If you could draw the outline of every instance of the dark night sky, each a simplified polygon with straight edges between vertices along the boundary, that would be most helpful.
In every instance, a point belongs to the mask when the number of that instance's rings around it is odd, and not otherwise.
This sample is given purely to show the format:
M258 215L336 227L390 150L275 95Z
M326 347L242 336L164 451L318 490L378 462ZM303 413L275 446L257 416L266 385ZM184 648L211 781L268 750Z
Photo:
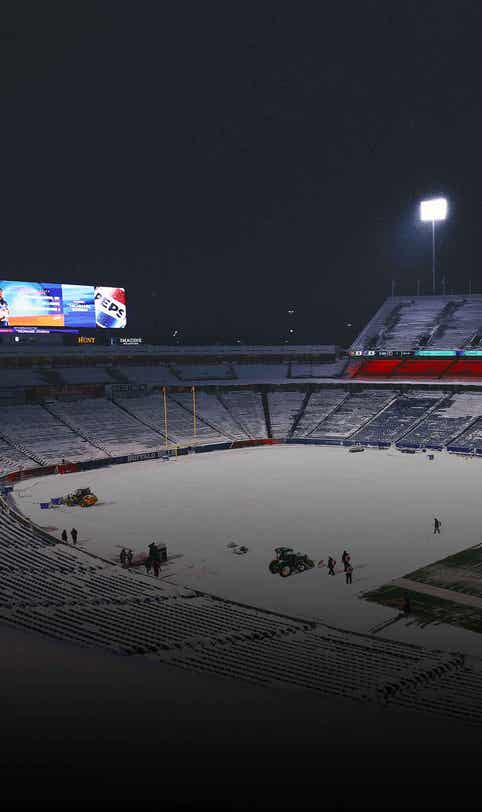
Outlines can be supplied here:
M0 86L2 115L1 260L3 278L119 284L127 287L131 333L154 328L166 336L176 326L186 338L241 336L247 340L279 340L286 336L289 306L296 307L296 340L347 344L389 292L392 277L399 293L415 292L417 278L431 292L431 228L417 223L417 203L421 196L443 193L451 200L450 220L439 229L439 275L446 274L448 290L465 291L471 277L474 291L482 292L480 221L482 126L482 12L478 2L340 2L336 4L247 2L34 2L20 2L2 5Z

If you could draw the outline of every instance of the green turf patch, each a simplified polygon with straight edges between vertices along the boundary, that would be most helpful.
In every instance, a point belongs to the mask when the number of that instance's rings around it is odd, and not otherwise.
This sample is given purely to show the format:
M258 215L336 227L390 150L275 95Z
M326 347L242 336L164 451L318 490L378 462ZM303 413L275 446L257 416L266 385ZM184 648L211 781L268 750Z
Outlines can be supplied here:
M479 570L481 579L482 579L482 543L447 557L438 561L411 574L406 576L412 578L416 573L429 572L431 568L438 565L446 567L451 567L470 570Z
M433 623L439 624L444 623L464 628L470 631L482 633L482 612L475 607L466 606L452 601L406 589L393 585L386 585L364 594L366 600L402 611L405 593L410 597L411 611L409 617L413 617L423 626Z

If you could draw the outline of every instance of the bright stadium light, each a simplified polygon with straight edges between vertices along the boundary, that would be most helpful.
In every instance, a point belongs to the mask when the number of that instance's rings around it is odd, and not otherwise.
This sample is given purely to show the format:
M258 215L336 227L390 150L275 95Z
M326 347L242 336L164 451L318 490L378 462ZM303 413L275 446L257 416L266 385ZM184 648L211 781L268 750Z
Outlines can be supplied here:
M423 222L434 222L446 219L448 207L446 198L437 198L429 200L422 201L420 205L420 217Z
M435 260L435 222L443 221L447 218L448 204L446 198L435 198L420 202L420 218L422 222L432 222L432 266L433 288L433 294L436 294Z

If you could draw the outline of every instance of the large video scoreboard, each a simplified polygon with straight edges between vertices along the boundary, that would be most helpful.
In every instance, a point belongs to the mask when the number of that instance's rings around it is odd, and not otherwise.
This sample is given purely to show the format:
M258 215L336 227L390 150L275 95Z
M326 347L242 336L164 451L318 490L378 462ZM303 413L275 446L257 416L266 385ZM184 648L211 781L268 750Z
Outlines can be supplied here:
M0 280L0 331L8 331L16 327L65 328L91 329L96 328L124 328L127 322L125 289L90 285Z

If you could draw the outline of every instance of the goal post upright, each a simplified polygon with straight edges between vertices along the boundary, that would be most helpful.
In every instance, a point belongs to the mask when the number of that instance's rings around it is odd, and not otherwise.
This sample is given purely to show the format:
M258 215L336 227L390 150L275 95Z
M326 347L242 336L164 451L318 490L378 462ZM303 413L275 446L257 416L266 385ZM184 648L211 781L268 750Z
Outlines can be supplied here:
M164 426L165 442L166 450L168 450L169 441L168 438L168 422L167 399L167 390L166 386L162 386L163 400L163 410Z
M197 427L196 404L196 396L195 387L193 384L191 388L192 396L193 422L193 440L195 444L197 440Z

